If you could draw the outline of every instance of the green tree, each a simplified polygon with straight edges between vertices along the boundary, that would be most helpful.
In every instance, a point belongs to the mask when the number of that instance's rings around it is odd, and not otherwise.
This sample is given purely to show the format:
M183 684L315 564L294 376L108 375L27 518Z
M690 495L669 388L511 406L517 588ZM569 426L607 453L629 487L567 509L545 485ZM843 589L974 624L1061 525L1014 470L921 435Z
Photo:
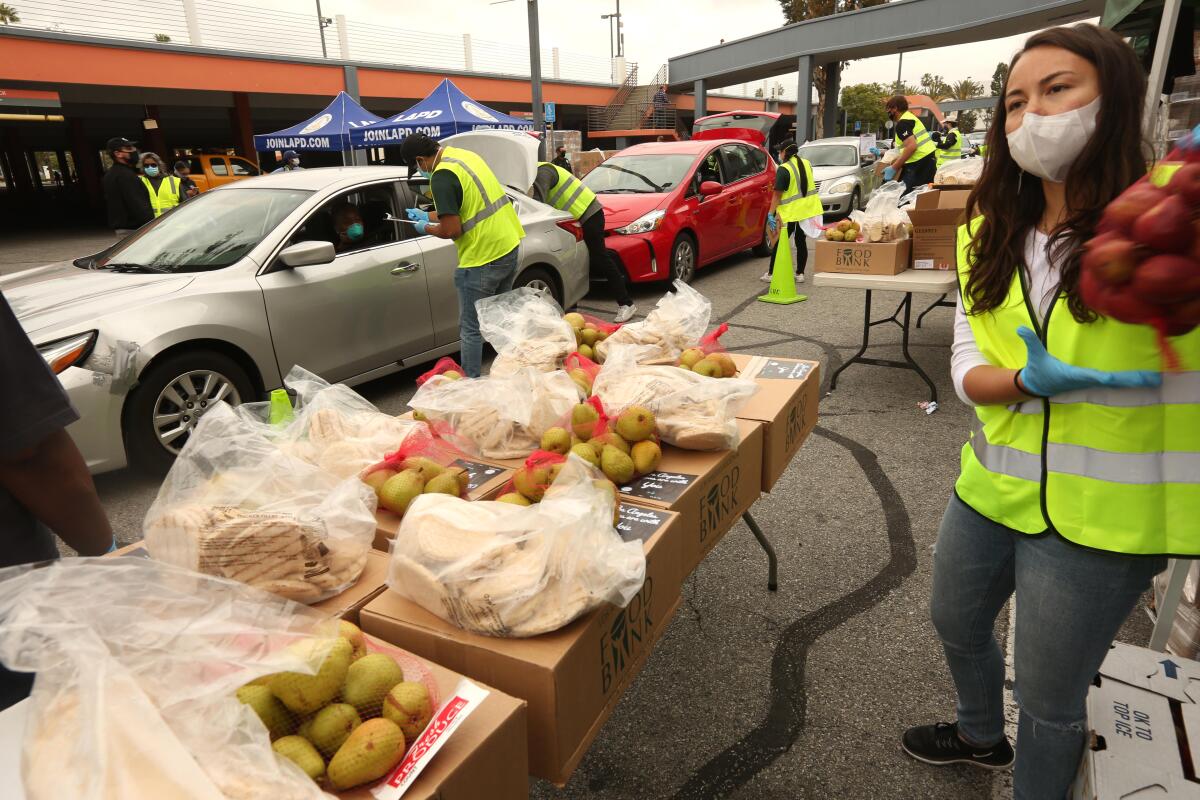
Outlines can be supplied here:
M1003 62L997 64L991 80L990 87L992 96L1000 96L1003 92L1004 85L1007 79L1008 73L1008 65Z
M862 83L843 87L841 93L841 106L845 113L849 131L853 129L853 122L862 121L864 131L877 131L882 128L886 119L884 108L884 102L891 94L892 87L874 83Z
M958 81L951 85L950 97L955 100L971 100L983 96L983 83L967 78ZM957 117L959 128L963 133L968 133L973 131L977 122L977 112L973 110L959 112Z
M889 0L779 0L785 19L785 25L830 15L836 13L861 9L885 4ZM827 73L824 65L813 68L812 81L818 96L816 115L816 126L814 139L833 134L823 130L824 111L826 106Z
M927 96L936 103L948 99L952 98L952 87L939 75L933 75L926 73L922 77L918 87L919 93Z
M12 23L19 23L21 20L15 8L4 3L0 3L0 24L8 25Z
M168 35L160 33L156 33L154 36L154 41L161 43L168 43L171 41L171 37Z

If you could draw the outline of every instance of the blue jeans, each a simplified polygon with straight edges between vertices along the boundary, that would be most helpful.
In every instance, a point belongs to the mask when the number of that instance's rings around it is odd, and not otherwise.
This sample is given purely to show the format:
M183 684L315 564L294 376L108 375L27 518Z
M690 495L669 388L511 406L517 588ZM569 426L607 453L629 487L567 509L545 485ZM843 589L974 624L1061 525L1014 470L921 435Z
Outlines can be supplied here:
M1166 567L1166 558L1122 555L1083 549L1054 534L1034 536L1019 533L984 517L953 495L943 518L935 550L931 612L958 694L957 712L960 736L971 744L984 748L1003 740L1005 660L993 633L995 619L1009 597L1016 594L1015 654L1015 696L1020 709L1014 773L1014 800L1062 800L1074 778L1085 745L1086 697L1090 684L1118 630L1155 575Z
M461 365L467 377L479 377L481 373L482 350L483 340L480 333L476 305L476 301L510 291L513 286L518 264L518 247L505 255L485 265L467 268L457 268L454 280L459 299L460 315Z

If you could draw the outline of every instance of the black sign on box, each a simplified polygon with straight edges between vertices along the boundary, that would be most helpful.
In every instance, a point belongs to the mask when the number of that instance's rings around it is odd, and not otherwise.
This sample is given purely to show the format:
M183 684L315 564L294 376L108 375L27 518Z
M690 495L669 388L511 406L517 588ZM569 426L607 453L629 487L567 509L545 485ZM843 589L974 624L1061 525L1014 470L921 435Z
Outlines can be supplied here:
M502 468L458 458L453 465L463 468L468 473L468 491L473 491L489 481L502 472Z
M633 541L638 540L645 542L655 534L662 526L666 520L666 513L652 509L620 504L619 509L619 515L620 519L616 529L625 541Z
M804 380L812 370L813 364L806 362L782 361L774 359L769 359L755 377L760 378L794 380Z
M672 473L655 471L643 476L629 484L620 488L622 493L638 497L655 500L669 504L678 499L697 478L698 476L684 473Z

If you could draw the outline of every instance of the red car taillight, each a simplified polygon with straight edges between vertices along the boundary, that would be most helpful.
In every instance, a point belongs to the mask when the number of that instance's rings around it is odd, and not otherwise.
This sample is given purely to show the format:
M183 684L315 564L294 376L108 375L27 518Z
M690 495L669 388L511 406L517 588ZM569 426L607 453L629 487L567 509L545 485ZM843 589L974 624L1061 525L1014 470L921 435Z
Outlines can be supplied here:
M577 242L582 241L583 237L581 225L575 220L571 219L557 222L557 226L566 231L572 234Z

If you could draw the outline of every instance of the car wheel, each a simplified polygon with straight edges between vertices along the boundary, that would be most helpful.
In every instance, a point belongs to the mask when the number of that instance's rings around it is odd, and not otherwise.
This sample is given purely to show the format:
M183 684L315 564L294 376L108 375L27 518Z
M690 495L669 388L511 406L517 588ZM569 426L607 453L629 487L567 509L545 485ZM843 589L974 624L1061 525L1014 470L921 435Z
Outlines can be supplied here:
M514 288L528 287L540 290L548 291L555 300L561 307L564 301L562 291L558 288L558 283L548 269L538 266L533 266L521 272L514 282Z
M126 447L130 462L137 468L156 474L166 473L202 415L223 400L233 405L254 399L253 383L241 366L227 356L213 351L195 350L176 354L151 367L141 378L127 402L124 422Z
M851 212L862 209L862 201L860 188L856 187L853 191L849 206L849 211Z
M761 240L758 244L754 245L752 249L752 254L757 257L765 257L771 255L772 249L769 238L768 232L764 223L764 228Z
M670 279L673 283L676 279L688 284L694 278L697 261L697 251L694 239L688 233L681 233L676 239L671 250Z

